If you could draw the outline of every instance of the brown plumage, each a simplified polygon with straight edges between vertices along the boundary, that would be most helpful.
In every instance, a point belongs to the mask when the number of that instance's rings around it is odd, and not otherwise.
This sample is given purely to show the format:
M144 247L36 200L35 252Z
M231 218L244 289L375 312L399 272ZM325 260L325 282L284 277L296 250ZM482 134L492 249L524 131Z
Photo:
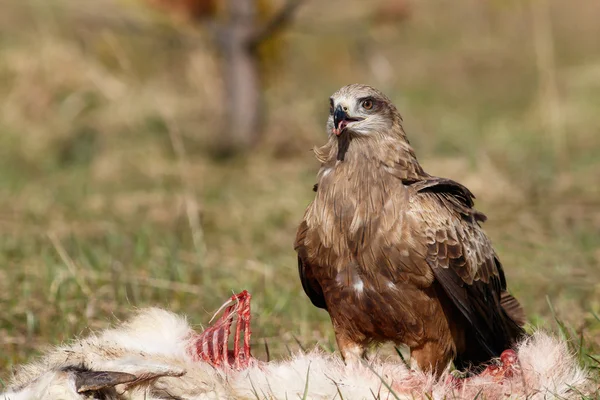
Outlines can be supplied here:
M464 186L454 181L429 175L421 168L402 128L402 119L396 108L384 94L369 86L356 84L343 87L331 97L328 124L329 141L314 151L321 164L314 202L309 205L298 230L295 245L298 255L298 266L303 288L315 306L326 309L332 320L338 346L344 358L364 355L369 344L389 341L410 346L412 357L422 369L440 372L453 360L458 369L483 363L513 345L522 334L523 314L517 300L507 293L505 276L500 262L480 224L487 218L473 208L473 194Z

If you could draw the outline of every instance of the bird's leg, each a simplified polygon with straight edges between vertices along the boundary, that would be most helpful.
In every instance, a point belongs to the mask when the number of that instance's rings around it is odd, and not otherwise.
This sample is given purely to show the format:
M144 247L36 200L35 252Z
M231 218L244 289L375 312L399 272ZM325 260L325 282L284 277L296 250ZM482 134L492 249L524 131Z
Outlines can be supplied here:
M336 340L338 347L346 365L357 365L361 364L363 359L366 359L366 350L364 346L352 340L344 333L336 331Z
M450 346L444 344L439 341L427 341L420 345L421 346L411 348L411 358L416 361L416 363L419 369L424 372L432 372L439 378L447 367L448 367L452 358L453 354Z
M250 305L251 295L245 290L240 293L231 297L217 312L216 315L225 307L223 315L203 332L192 339L190 351L194 359L205 361L216 367L234 368L239 370L248 367L249 363L252 358L250 352L250 338L251 334L250 323ZM229 350L228 345L231 327L235 319L236 324L235 328L233 350ZM240 338L243 331L242 347L240 350Z
M366 359L366 351L360 345L355 343L351 343L346 345L345 347L340 347L340 351L344 360L346 364L360 364L362 359Z

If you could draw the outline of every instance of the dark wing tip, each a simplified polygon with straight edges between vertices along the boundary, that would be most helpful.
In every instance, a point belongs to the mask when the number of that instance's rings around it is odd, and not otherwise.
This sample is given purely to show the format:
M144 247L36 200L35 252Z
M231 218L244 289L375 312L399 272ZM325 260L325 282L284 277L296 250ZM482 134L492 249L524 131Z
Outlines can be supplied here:
M524 311L518 300L507 292L503 291L501 294L501 298L500 303L506 314L519 326L523 326L526 322L526 316Z

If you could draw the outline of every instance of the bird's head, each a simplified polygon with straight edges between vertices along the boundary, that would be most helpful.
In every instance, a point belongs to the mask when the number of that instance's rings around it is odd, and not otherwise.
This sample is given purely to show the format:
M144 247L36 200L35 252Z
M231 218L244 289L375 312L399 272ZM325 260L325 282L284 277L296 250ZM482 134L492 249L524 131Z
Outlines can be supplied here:
M343 161L349 151L355 154L369 152L373 157L390 158L389 151L382 151L389 148L398 149L404 146L409 146L402 127L402 119L399 113L388 97L378 90L370 86L359 84L353 84L341 88L330 97L330 113L327 124L330 141L317 153L317 158L323 160L327 158L328 148L333 149L335 146L335 158L339 161ZM351 141L360 141L361 145L351 145Z
M399 113L388 97L378 90L370 86L359 84L353 84L341 88L330 97L330 113L327 124L328 132L340 138L347 136L365 136L392 133L393 125L401 121Z

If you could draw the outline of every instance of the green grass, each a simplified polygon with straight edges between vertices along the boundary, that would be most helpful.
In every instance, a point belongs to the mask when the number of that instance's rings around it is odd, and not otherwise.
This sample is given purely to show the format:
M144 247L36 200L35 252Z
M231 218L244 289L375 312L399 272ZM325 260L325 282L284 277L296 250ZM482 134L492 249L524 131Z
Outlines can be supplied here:
M323 141L328 96L340 85L359 81L374 84L389 94L401 109L410 138L426 171L464 182L477 196L477 207L490 217L485 226L505 266L510 288L524 306L533 325L565 334L583 363L597 372L600 363L600 224L600 60L596 2L580 0L576 6L551 1L552 35L546 34L555 48L554 66L537 60L528 3L469 0L456 6L433 1L413 2L408 20L382 23L361 16L363 2L320 4L309 1L284 39L267 81L265 101L269 108L263 146L238 159L217 160L209 152L218 137L223 94L217 59L204 32L186 27L167 27L130 5L97 0L91 10L81 10L75 1L4 1L0 18L0 371L5 381L14 365L27 361L47 346L105 327L116 318L125 318L134 307L161 306L187 315L197 324L207 323L213 313L232 292L247 289L253 294L253 347L260 358L265 339L274 358L301 344L335 347L328 315L314 308L303 293L297 275L293 241L296 227L310 199L318 165L309 148ZM552 123L552 102L558 102L562 120ZM542 78L552 68L555 79L549 83ZM558 87L558 97L547 93L547 85ZM185 155L173 144L182 141Z

